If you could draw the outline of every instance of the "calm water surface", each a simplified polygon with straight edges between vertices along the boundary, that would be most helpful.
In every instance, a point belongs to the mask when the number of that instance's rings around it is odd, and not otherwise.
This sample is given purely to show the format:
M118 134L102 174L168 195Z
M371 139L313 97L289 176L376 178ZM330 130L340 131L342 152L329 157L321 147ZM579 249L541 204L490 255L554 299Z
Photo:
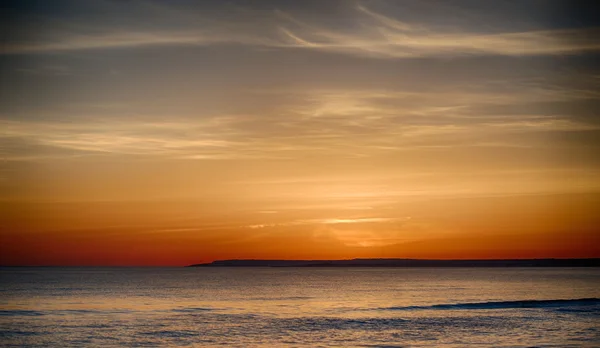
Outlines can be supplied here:
M0 268L0 346L115 346L349 346L372 347L405 346L578 346L600 347L600 269L539 268L501 269L358 268L336 269L288 268Z

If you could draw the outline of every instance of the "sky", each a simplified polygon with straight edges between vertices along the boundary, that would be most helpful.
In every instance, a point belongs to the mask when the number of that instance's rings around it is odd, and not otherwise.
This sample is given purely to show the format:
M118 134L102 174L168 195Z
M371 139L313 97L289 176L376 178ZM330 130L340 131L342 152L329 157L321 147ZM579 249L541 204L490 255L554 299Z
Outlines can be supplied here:
M222 259L341 259L361 257L460 259L600 257L600 65L600 29L593 2L575 1L368 0L360 1L58 1L3 1L0 46L0 265L184 265Z

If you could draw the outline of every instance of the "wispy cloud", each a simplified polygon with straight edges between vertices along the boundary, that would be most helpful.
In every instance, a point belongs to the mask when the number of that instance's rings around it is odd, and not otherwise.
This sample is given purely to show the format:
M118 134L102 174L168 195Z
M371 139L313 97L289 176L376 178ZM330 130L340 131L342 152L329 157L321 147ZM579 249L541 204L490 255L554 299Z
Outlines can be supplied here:
M78 24L64 27L28 41L14 41L1 45L0 54L19 54L114 48L175 45L190 46L205 46L219 44L231 44L282 49L304 49L381 58L402 58L440 56L483 55L521 56L534 55L561 55L600 50L599 28L566 29L545 29L516 32L501 31L493 33L480 33L464 27L436 27L428 23L409 23L381 13L360 4L346 10L341 16L348 21L346 26L332 26L324 19L300 19L298 14L279 10L267 12L222 10L213 18L199 13L193 18L180 9L176 11L165 5L163 11L155 6L153 10L166 12L174 22L179 21L188 24L185 28L174 26L150 30L137 22L121 23L117 29L95 24L84 25L79 19ZM140 6L138 15L148 16L143 10L148 6ZM47 29L54 29L50 21Z
M362 218L340 218L318 219L294 220L294 221L278 223L269 223L257 224L244 226L253 229L258 229L276 227L287 226L310 225L326 225L349 224L360 224L383 223L408 221L412 218L408 217L393 218L385 217L364 217Z
M225 114L202 118L175 118L171 121L153 121L145 117L117 118L89 118L66 121L25 121L6 119L1 121L0 138L60 149L67 149L85 153L119 154L188 159L279 158L292 158L301 153L325 153L343 156L366 156L387 151L395 151L473 146L500 147L525 145L503 140L504 134L598 130L600 125L571 117L567 114L549 114L545 111L532 109L530 104L560 101L595 100L599 97L592 91L580 94L569 91L515 86L513 91L497 91L461 89L430 92L375 90L305 90L276 92L293 96L271 106L267 112L234 115ZM526 106L521 113L494 111L494 106L519 108L521 104ZM22 158L17 153L6 158Z
M121 48L132 48L150 46L206 46L216 44L228 43L259 46L275 46L275 44L263 41L259 38L247 37L241 36L237 37L234 35L220 37L194 30L195 31L182 31L178 32L170 31L140 32L109 32L98 34L79 35L69 34L57 38L51 42L23 43L16 43L7 45L3 45L0 49L0 53L7 54L19 54L51 52L102 49Z
M110 124L96 122L75 124L71 123L25 122L3 120L0 137L8 139L14 138L21 139L28 139L36 144L82 151L112 153L136 155L171 155L175 156L179 153L189 154L190 149L198 151L230 147L232 143L223 139L216 139L210 135L210 126L206 124L139 122L110 123ZM178 136L178 132L191 129L189 127L195 128L194 137L182 138Z
M561 30L543 30L524 32L509 32L490 34L463 31L459 27L452 30L409 24L377 13L359 5L355 8L364 17L357 17L358 21L372 20L360 30L352 32L334 31L301 22L288 16L298 28L296 32L283 27L282 32L291 39L291 44L306 48L377 57L398 58L449 55L500 55L513 56L570 54L600 49L600 41L596 39L600 33L600 29L596 28Z

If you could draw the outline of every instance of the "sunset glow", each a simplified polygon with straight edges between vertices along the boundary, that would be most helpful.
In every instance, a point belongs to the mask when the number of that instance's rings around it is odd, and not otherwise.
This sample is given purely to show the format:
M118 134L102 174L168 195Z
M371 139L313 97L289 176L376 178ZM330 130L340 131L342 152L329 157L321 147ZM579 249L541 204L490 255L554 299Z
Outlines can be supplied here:
M15 21L1 25L7 32L0 45L0 265L185 265L222 259L432 258L437 259L560 258L600 257L600 117L600 69L592 63L600 51L600 28L582 19L575 24L556 15L566 10L552 0L542 8L531 2L440 2L409 1L200 1L72 1L58 7L38 1L9 9Z

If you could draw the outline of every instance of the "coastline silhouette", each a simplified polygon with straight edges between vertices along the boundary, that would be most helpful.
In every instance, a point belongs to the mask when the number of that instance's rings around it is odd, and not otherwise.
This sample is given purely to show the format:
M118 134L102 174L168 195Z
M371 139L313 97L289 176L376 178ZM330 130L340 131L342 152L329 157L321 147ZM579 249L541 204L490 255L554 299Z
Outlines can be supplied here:
M480 260L437 260L415 259L386 258L384 259L367 259L357 258L346 260L277 260L243 259L219 260L208 263L193 264L186 267L600 267L600 258L556 259L549 258L541 259L502 259Z

